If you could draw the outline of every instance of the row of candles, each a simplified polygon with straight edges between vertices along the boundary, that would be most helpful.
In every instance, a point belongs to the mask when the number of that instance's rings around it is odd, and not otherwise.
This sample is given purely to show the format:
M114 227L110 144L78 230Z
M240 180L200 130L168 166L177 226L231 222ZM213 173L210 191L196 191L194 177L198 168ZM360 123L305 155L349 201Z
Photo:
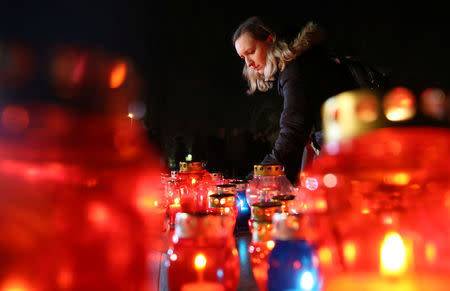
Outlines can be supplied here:
M342 170L355 154L355 148L347 157L344 148L340 155L327 155L318 163L302 172L298 189L293 187L286 178L281 165L255 165L254 177L251 181L227 180L219 173L208 173L200 162L181 162L180 171L162 177L170 201L169 206L172 225L175 229L169 251L169 290L236 290L239 279L239 263L233 235L239 228L248 225L252 237L248 250L254 276L260 290L328 290L390 290L394 291L445 290L449 283L450 265L439 257L449 255L449 233L447 225L436 229L437 217L448 222L450 210L450 194L445 163L438 163L434 153L434 169L423 169L428 173L419 175L405 171L393 171L346 173ZM378 133L353 142L361 142L360 149L368 150L366 145L375 141L403 144L424 136L440 141L439 149L434 143L423 143L414 150L438 151L443 154L448 144L446 129L398 129L395 133L391 131ZM366 161L372 170L390 164L385 161L383 165L373 157L379 153L366 154ZM408 163L411 152L395 150L397 168L399 161ZM331 164L336 172L328 172ZM191 274L180 273L189 268Z
M449 165L450 135L448 127L428 122L420 123L419 115L414 110L414 97L406 91L397 88L383 97L367 91L347 92L329 99L324 106L324 130L325 142L319 158L305 167L298 178L298 187L293 187L285 176L282 165L254 165L254 179L248 181L224 180L220 173L208 173L202 163L180 163L180 171L174 172L163 184L172 186L172 191L166 191L170 204L171 223L174 228L173 245L169 250L169 290L236 290L239 265L233 235L240 225L248 225L252 237L248 250L254 276L261 291L287 290L316 291L356 290L360 291L383 290L392 291L447 290L450 285L450 227L450 169ZM187 269L192 269L190 276L179 276L182 264ZM383 108L395 111L397 118L381 114ZM347 114L337 114L338 110Z

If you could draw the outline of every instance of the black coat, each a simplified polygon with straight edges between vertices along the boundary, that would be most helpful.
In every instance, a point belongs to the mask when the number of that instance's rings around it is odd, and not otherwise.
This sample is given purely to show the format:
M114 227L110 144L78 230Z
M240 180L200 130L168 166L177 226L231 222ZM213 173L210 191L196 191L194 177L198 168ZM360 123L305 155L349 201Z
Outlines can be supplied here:
M335 61L324 47L316 45L304 52L294 60L287 64L284 70L278 75L278 92L285 99L280 119L280 131L270 154L266 155L261 163L281 163L285 168L286 176L294 185L297 181L297 176L301 168L303 151L310 137L316 147L320 147L322 143L322 128L321 107L325 100L341 92L357 88L355 82L346 69Z

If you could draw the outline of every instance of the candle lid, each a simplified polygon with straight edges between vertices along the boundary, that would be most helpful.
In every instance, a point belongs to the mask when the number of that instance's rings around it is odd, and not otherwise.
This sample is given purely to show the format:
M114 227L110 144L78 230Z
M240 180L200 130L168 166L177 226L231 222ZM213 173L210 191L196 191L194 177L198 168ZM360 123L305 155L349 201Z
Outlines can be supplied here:
M206 165L207 164L203 161L200 161L196 162L180 162L180 171L201 171L205 169Z
M254 165L254 175L257 176L277 176L284 175L284 167L280 164L265 164L261 165Z
M223 194L225 193L230 194L236 194L236 185L232 184L221 184L216 186L218 194Z
M223 179L223 174L220 172L214 172L210 173L212 180L213 181L219 181Z
M209 206L214 208L223 207L234 207L235 205L235 195L230 193L218 193L214 194L209 195Z
M248 181L244 180L237 180L230 182L230 183L235 185L238 192L239 191L245 191L248 185Z
M255 220L266 221L272 222L272 218L274 214L274 213L282 211L281 210L281 203L276 201L271 201L273 202L257 202L252 204L251 209L252 209L251 214L251 218Z
M175 235L180 238L221 238L230 236L233 232L234 224L233 218L230 216L217 214L195 213L185 213L181 212L176 214L175 223Z

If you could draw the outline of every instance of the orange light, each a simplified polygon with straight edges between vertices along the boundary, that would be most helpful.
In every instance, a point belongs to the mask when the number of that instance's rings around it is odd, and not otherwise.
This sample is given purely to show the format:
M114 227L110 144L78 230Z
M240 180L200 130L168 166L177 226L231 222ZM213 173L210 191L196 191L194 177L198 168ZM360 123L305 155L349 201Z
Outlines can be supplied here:
M57 279L58 284L60 288L65 289L69 288L72 284L73 280L73 275L71 271L66 269L62 269L58 274Z
M323 247L318 250L318 254L320 262L322 265L327 266L331 265L332 261L332 254L331 250L327 247Z
M364 214L369 214L370 213L370 209L366 208L365 208L361 210L361 213Z
M137 198L137 206L140 211L145 212L146 212L155 208L153 207L158 205L158 201L154 201L152 196L148 195L141 195L141 196Z
M426 258L429 263L434 263L436 259L437 255L437 251L435 245L431 243L427 243L425 248L425 252Z
M224 211L227 215L230 211L230 208L229 207L225 207Z
M192 178L191 182L193 186L196 182L197 182L195 178Z
M356 247L354 243L352 242L345 242L344 245L343 249L344 251L344 257L347 264L352 264L355 262L356 256Z
M385 183L394 185L398 185L402 186L406 185L410 182L411 178L409 174L407 173L399 172L401 173L397 173L386 175L384 178Z
M124 81L126 77L127 71L127 67L126 63L122 61L122 62L117 63L112 70L110 77L110 87L114 89L120 87Z
M411 118L415 115L416 108L415 107L415 101L413 93L409 90L402 87L398 87L393 89L385 95L384 99L383 104L384 111L387 119L393 121L400 121L407 120Z
M8 129L14 131L20 131L28 127L29 123L29 116L28 112L25 108L17 106L7 106L3 111L2 113L1 120L3 126Z
M15 279L13 280L9 280L2 286L1 291L28 291L30 290L23 280Z
M275 244L276 243L272 240L268 240L266 244L267 244L267 248L270 250L272 250L274 248Z
M385 275L392 276L397 276L403 274L406 270L406 251L404 243L401 236L395 232L387 233L382 244L380 252L380 272Z
M393 220L392 216L388 215L387 215L383 217L383 224L387 225L391 225L393 222Z
M204 255L203 254L199 254L195 257L194 264L196 270L203 270L205 268L207 261Z
M133 113L129 113L128 116L130 119L133 119L134 115Z
M180 205L179 204L180 202L180 198L175 198L174 200L174 204Z
M88 210L88 219L92 222L98 224L102 224L106 223L109 217L108 209L103 204L99 203L91 203Z
M327 201L325 199L321 198L315 201L315 206L316 210L327 210Z

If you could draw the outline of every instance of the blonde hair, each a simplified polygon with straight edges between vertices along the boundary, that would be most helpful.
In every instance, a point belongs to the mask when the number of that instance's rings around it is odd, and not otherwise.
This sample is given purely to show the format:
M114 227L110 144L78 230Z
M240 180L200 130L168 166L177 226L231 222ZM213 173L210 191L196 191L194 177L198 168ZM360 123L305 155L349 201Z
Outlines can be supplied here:
M290 43L283 40L277 40L276 35L273 34L273 39L267 49L266 63L263 75L244 64L243 73L244 78L247 79L249 87L247 91L248 94L252 94L257 90L264 92L272 88L276 73L279 71L283 71L286 65L308 49L309 49L312 44L317 42L322 38L320 29L317 24L309 21L304 27ZM247 32L254 36L251 30L241 29L239 36L246 32Z

